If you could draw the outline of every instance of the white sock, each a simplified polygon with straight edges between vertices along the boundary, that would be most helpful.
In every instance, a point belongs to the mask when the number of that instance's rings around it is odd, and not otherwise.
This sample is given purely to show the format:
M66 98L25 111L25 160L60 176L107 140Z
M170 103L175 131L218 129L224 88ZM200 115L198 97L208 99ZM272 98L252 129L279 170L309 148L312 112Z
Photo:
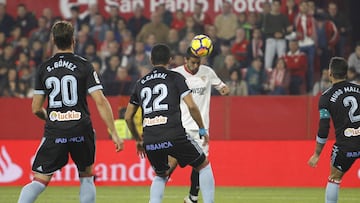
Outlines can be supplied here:
M33 181L29 183L22 188L18 201L18 203L33 203L40 194L40 193L44 191L46 187L47 186L37 181Z
M202 168L199 172L199 179L200 189L202 194L203 200L204 203L213 203L214 201L215 186L215 182L211 166L209 163L206 167Z
M152 182L150 190L150 203L161 203L162 201L165 188L165 187L167 180L167 176L166 178L157 176L155 176Z
M327 183L325 195L326 200L325 203L337 203L338 201L339 184L328 181L330 182Z
M80 184L81 182L80 189L80 202L83 203L95 203L96 195L96 190L94 182L94 178L93 176L91 177L80 177Z

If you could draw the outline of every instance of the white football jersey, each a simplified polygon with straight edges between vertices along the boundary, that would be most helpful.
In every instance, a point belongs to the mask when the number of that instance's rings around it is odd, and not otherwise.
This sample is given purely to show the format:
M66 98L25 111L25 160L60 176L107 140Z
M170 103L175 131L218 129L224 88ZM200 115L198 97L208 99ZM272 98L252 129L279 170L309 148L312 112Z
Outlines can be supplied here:
M187 83L192 92L193 98L199 109L206 129L209 129L209 111L210 107L211 87L214 86L218 90L225 86L225 85L221 80L216 74L213 69L208 66L204 65L200 65L198 72L195 75L185 69L185 65L183 65L170 70L178 72L183 75L186 79L186 83ZM186 130L198 130L199 128L196 123L191 116L189 111L184 101L181 101L182 121L183 125Z

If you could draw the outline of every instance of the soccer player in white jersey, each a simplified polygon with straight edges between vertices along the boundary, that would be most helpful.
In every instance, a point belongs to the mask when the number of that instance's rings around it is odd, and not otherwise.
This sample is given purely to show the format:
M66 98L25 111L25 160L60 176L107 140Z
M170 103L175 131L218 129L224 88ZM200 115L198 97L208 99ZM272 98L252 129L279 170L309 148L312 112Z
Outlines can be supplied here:
M191 52L190 48L188 48L185 58L185 64L180 66L173 69L172 70L180 73L186 78L186 82L191 90L195 102L198 106L200 110L202 117L204 121L205 128L208 132L209 126L209 115L211 91L213 85L217 91L218 90L221 95L229 95L229 89L227 85L219 78L211 67L201 64L201 58L196 56ZM181 102L182 122L187 134L191 136L202 148L206 155L208 157L209 149L208 140L200 138L199 133L199 129L197 125L191 116L184 102ZM189 195L184 198L184 203L192 203L197 202L199 189L199 174L196 170L192 170L191 177L191 186L190 190ZM170 159L171 162L175 160ZM171 163L172 166L175 163Z

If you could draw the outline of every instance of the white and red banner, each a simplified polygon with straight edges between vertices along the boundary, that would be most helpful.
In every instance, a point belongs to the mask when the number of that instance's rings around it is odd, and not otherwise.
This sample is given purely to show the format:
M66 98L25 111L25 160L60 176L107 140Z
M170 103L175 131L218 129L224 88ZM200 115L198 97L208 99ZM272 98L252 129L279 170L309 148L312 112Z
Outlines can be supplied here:
M262 96L240 97L236 96L218 97L215 96L211 98L210 117L210 135L213 140L314 140L317 133L319 114L317 109L318 103L318 97L298 96ZM2 98L0 101L0 116L1 114L0 140L4 140L8 139L15 140L40 140L43 134L44 122L31 113L31 99L7 98ZM97 139L106 141L109 137L107 129L100 116L92 99L90 97L88 101L94 128L97 133ZM118 110L126 107L129 101L129 96L120 96L118 97L107 97L110 103L115 117L119 116ZM330 135L330 140L334 138L333 128L331 128Z
M327 143L317 168L312 168L307 165L307 160L312 153L315 143L312 141L211 141L210 158L216 180L216 186L263 186L286 187L324 187L327 181L329 170L329 159L332 142ZM129 186L134 185L150 185L151 181L154 176L152 169L147 160L138 158L135 151L135 143L132 141L126 141L125 146L125 150L119 153L115 153L113 143L107 140L97 141L97 154L95 166L95 172L97 176L96 185L118 186L123 185ZM30 140L0 140L0 186L5 186L24 185L32 179L31 164L36 150L40 141ZM56 172L50 185L78 185L77 171L75 165L71 162L60 171ZM356 162L350 170L345 176L342 183L342 187L360 187L360 162ZM186 167L185 169L177 168L170 180L169 185L183 186L189 184L190 167Z
M97 4L100 12L105 16L109 16L110 6L115 6L119 8L119 14L128 19L132 14L134 9L138 4L144 8L144 13L147 17L152 12L154 12L157 6L164 3L167 9L173 12L179 9L183 10L186 13L193 13L196 2L202 3L204 12L206 12L211 16L213 16L221 11L223 0L147 0L60 0L42 1L41 4L37 3L34 3L34 0L0 0L0 2L7 2L8 12L15 14L16 12L16 6L20 3L25 4L29 10L33 12L38 16L42 15L42 10L47 7L51 9L56 16L60 16L66 19L70 18L70 8L73 6L80 6L81 16L87 15L88 6L92 4ZM260 12L262 11L262 3L269 0L231 0L234 12L238 13L251 11Z

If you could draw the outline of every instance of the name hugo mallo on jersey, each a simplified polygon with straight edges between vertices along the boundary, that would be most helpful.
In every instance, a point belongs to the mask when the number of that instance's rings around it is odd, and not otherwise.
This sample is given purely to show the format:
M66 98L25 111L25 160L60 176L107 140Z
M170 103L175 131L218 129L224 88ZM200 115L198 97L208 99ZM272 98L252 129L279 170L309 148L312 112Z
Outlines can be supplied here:
M331 97L330 101L334 103L335 103L338 97L344 93L349 92L351 92L360 93L360 89L356 87L346 86L342 88L344 89L343 90L341 89L337 89L339 90L335 91Z

